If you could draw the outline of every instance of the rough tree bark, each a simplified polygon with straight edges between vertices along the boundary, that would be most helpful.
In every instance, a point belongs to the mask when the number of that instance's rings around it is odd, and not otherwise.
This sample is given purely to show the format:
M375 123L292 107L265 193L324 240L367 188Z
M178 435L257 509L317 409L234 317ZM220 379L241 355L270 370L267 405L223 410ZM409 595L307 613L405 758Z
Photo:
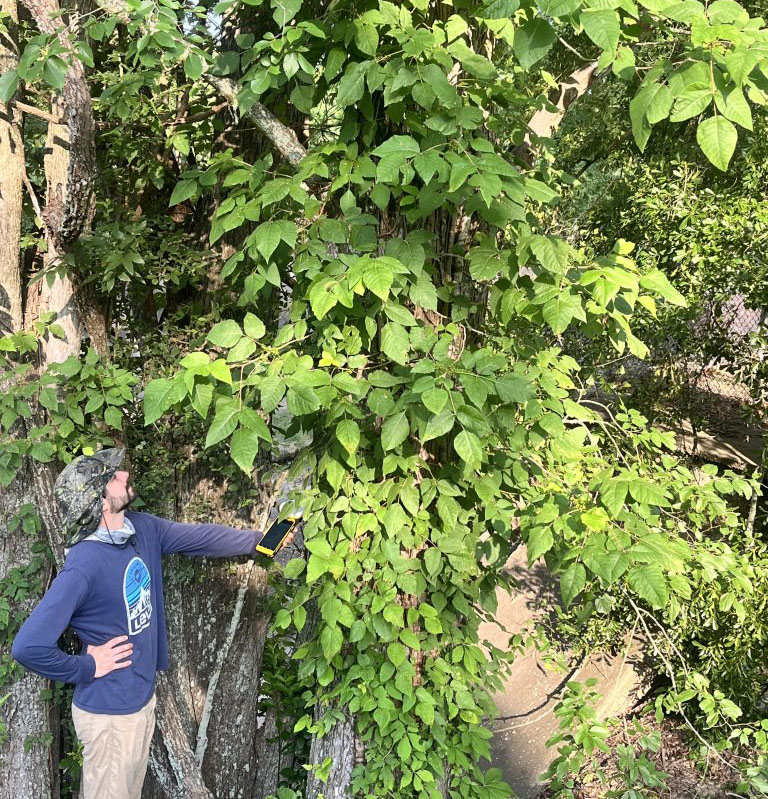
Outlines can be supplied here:
M53 772L49 769L48 748L43 739L49 731L48 706L42 695L43 683L31 674L25 674L8 688L10 695L0 712L6 728L6 740L0 746L0 799L40 799L51 795ZM23 178L25 168L21 113L17 109L0 104L0 243L0 334L5 335L22 329L22 294L20 260ZM29 472L26 464L12 483L0 492L0 582L9 578L16 568L33 562L35 538L12 528L11 524L21 505L34 501ZM16 0L0 0L0 8L9 23L10 37L0 36L0 74L14 68L19 60L15 43L18 18ZM31 589L27 600L13 607L13 612L26 613L36 598L37 592ZM16 435L23 436L24 428L17 424ZM4 652L1 659L7 661L8 653ZM36 741L30 746L24 746L27 741Z
M150 768L143 795L144 799L169 799L221 797L252 799L261 751L257 745L258 703L263 648L271 613L266 604L268 589L266 572L251 561L237 563L171 557L164 568L171 666L166 677L160 679L158 694L158 731L152 745ZM261 526L260 518L238 516L226 508L222 489L206 478L204 471L193 466L180 476L171 495L181 514L169 506L164 513L186 521L208 519L235 526Z
M56 265L62 254L89 224L93 214L93 127L89 96L81 64L74 63L67 77L67 84L55 100L52 117L66 121L62 124L50 120L44 165L47 185L46 208L42 213L47 243L46 266ZM28 672L13 683L5 711L9 737L2 751L4 780L0 780L0 799L45 799L59 796L58 763L58 709L42 697L49 683ZM2 323L11 331L20 330L35 320L24 317L19 245L25 163L19 105L11 108L0 107L0 250L0 284L3 294ZM24 502L40 508L45 534L59 564L63 555L57 535L60 527L52 491L54 473L51 466L25 461L14 482L0 493L0 579L35 562L33 547L38 538L7 527ZM35 312L56 311L67 338L63 343L51 337L44 342L40 368L79 353L81 325L72 298L71 283L65 278L57 278L53 285L39 284ZM14 607L14 616L26 616L52 575L43 560L37 572L28 574L28 592L25 600ZM26 4L41 31L53 32L57 5L31 2ZM18 56L6 37L0 40L0 72L5 72ZM2 10L17 20L15 0L2 0ZM15 433L25 435L21 427Z
M95 210L94 182L96 173L94 134L95 130L90 92L83 64L72 56L63 88L52 99L51 116L60 122L49 122L44 161L46 180L46 203L42 214L45 227L47 250L43 257L44 271L56 277L48 276L39 283L39 302L41 310L57 312L57 321L65 331L64 341L49 336L44 344L45 361L49 363L65 360L71 353L78 353L83 334L87 331L92 344L103 357L108 357L106 320L91 293L62 271L62 257L77 239L90 227ZM62 16L58 0L22 0L41 32L57 36L63 46L70 51L73 39Z

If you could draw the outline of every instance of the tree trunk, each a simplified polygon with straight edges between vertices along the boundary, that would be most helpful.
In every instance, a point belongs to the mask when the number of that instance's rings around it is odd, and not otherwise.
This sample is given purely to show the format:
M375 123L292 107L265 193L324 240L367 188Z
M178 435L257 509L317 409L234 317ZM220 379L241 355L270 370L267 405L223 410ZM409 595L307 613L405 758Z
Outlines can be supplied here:
M144 799L174 799L183 797L249 799L254 796L254 781L260 754L257 744L258 705L263 649L270 614L266 601L268 592L267 573L251 561L237 564L176 557L168 559L165 569L166 610L171 658L169 673L160 680L159 708L170 702L174 716L168 719L165 709L159 711L157 731L152 745L151 768L143 793ZM203 469L192 466L180 479L164 513L175 517L174 506L185 509L205 507L205 519L235 526L259 526L258 518L237 516L225 508L222 489L201 475ZM192 521L199 513L179 513L180 520Z
M354 718L345 715L324 738L313 737L309 763L320 767L326 758L330 757L332 761L327 780L324 782L318 778L315 771L310 772L307 780L306 799L318 799L321 795L326 799L346 799L356 758L357 749L354 728ZM314 715L319 716L319 708Z
M107 353L107 334L105 317L90 293L78 298L73 280L63 272L62 258L71 245L90 227L95 210L94 184L96 169L94 136L95 130L90 93L83 64L72 56L64 85L52 101L51 115L61 123L49 122L44 161L46 180L46 204L42 214L45 226L47 250L42 257L46 276L40 283L40 310L56 312L58 324L64 329L65 339L60 340L49 336L44 344L45 363L61 362L73 354L78 355L84 331L83 320L87 324L92 343L104 357ZM73 42L57 0L23 0L41 32L58 35L59 42L69 51Z
M49 768L48 744L49 720L47 704L41 694L46 686L39 678L27 673L9 686L0 686L0 696L9 691L9 697L0 709L0 718L5 726L5 736L0 745L0 799L42 799L51 796L52 772ZM18 331L22 326L22 299L20 264L20 244L23 179L25 165L20 112L0 103L0 258L0 334L4 335ZM0 640L6 639L8 646L15 631L14 619L28 612L39 593L39 576L27 567L38 565L46 573L45 561L32 553L37 536L24 534L13 522L22 506L34 501L28 467L19 471L14 481L0 492L0 584L3 588L2 594L12 600L13 593L6 583L27 584L26 599L11 605L12 626L7 630L0 630ZM0 75L17 66L18 54L15 44L18 18L15 0L0 0L0 9L6 16L10 36L0 36ZM24 435L23 426L17 425L16 435ZM3 661L6 666L7 649L4 645Z
M22 207L23 176L25 171L24 148L21 129L22 120L20 111L0 103L0 195L0 334L4 335L20 329L22 317L21 282L19 262ZM5 36L0 36L0 75L16 68L18 61L18 52ZM17 12L16 0L0 0L0 10L9 16L11 37L14 41L16 37Z
M48 682L28 672L8 686L2 686L2 693L10 692L10 696L0 710L6 729L6 739L0 746L0 799L47 799L53 795L52 790L56 765L49 760L51 750L49 737L51 732L48 703L42 695L49 686ZM11 600L11 627L3 658L4 662L8 656L11 641L17 627L15 620L28 614L42 593L42 581L50 574L46 558L34 554L33 546L38 540L37 534L27 535L11 523L23 504L34 502L29 465L25 464L19 471L14 481L0 492L0 586L10 582L26 587L26 598L18 603ZM5 631L0 631L0 639L5 637Z

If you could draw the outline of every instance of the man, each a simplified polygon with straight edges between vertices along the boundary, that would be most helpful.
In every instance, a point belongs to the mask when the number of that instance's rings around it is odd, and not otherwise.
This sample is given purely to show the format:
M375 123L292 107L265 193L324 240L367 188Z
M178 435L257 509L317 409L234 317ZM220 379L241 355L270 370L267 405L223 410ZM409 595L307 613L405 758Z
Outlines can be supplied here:
M60 474L53 489L65 515L68 550L65 565L17 635L12 648L13 659L46 678L75 684L72 713L75 729L83 745L82 799L139 799L147 767L149 749L155 723L155 671L168 669L168 648L164 609L161 556L170 553L223 557L250 554L262 537L260 531L235 529L213 524L181 524L143 513L124 513L135 497L128 472L119 470L125 450L112 448L75 459ZM73 628L84 645L81 655L66 654L57 644L66 627Z

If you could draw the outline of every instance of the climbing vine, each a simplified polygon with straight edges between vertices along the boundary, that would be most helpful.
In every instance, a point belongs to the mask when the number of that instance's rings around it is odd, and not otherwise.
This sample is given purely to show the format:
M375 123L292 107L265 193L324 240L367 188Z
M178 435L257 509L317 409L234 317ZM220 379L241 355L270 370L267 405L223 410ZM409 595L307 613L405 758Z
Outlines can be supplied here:
M753 591L735 503L752 497L752 481L731 473L700 478L674 458L672 435L652 429L637 411L615 413L596 404L577 361L562 349L565 332L606 337L617 353L648 354L632 319L685 301L659 269L638 269L630 242L618 240L602 255L574 246L543 227L544 210L559 201L561 176L526 138L527 118L546 98L530 77L565 37L636 90L627 110L634 141L643 149L654 126L697 119L695 138L712 165L725 171L738 144L736 126L751 129L750 103L764 103L765 27L732 0L668 2L454 2L225 2L190 9L170 0L103 10L82 21L92 41L115 41L123 25L120 75L103 76L98 112L125 125L147 125L145 98L164 86L207 110L220 94L239 117L250 119L269 146L252 160L211 147L215 124L203 109L167 125L168 146L181 169L168 202L180 216L213 206L207 241L228 255L215 276L216 296L167 375L145 374L142 421L149 426L171 412L197 413L205 428L204 448L227 449L234 464L250 476L257 456L281 441L301 441L292 469L306 484L294 499L304 507L306 556L287 563L284 578L294 582L291 601L275 615L275 629L302 633L315 606L318 618L295 653L306 709L293 728L320 738L350 722L363 752L352 771L350 795L501 797L509 793L498 772L478 765L490 755L486 719L513 652L480 644L479 624L493 617L508 555L521 542L558 577L563 606L579 608L581 622L603 617L623 632L629 607L672 625L701 585L718 580L726 593ZM69 449L83 448L86 413L119 430L137 378L90 355L61 364L29 386ZM106 262L103 291L130 280L145 260L135 220L117 235L106 224L85 249ZM60 88L62 53L52 37L30 39L17 70L0 77L0 100L10 100L20 80ZM664 701L671 710L695 699L719 723L734 722L733 701L701 684L676 686ZM153 260L151 287L188 279L181 264L168 270ZM338 763L327 757L312 767L322 780L341 780ZM31 439L49 458L65 450ZM144 186L164 177L146 167ZM89 64L87 43L73 55ZM202 260L186 265L196 275Z

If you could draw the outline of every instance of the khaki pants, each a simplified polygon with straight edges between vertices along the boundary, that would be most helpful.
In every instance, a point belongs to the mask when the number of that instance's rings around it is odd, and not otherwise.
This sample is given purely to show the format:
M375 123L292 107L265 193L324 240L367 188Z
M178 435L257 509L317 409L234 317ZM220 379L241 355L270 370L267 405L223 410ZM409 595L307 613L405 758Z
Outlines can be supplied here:
M82 799L140 799L148 761L150 745L155 725L155 710L156 700L155 695L139 712L125 715L94 714L72 706L72 716L77 736L83 744L83 768L81 794Z

